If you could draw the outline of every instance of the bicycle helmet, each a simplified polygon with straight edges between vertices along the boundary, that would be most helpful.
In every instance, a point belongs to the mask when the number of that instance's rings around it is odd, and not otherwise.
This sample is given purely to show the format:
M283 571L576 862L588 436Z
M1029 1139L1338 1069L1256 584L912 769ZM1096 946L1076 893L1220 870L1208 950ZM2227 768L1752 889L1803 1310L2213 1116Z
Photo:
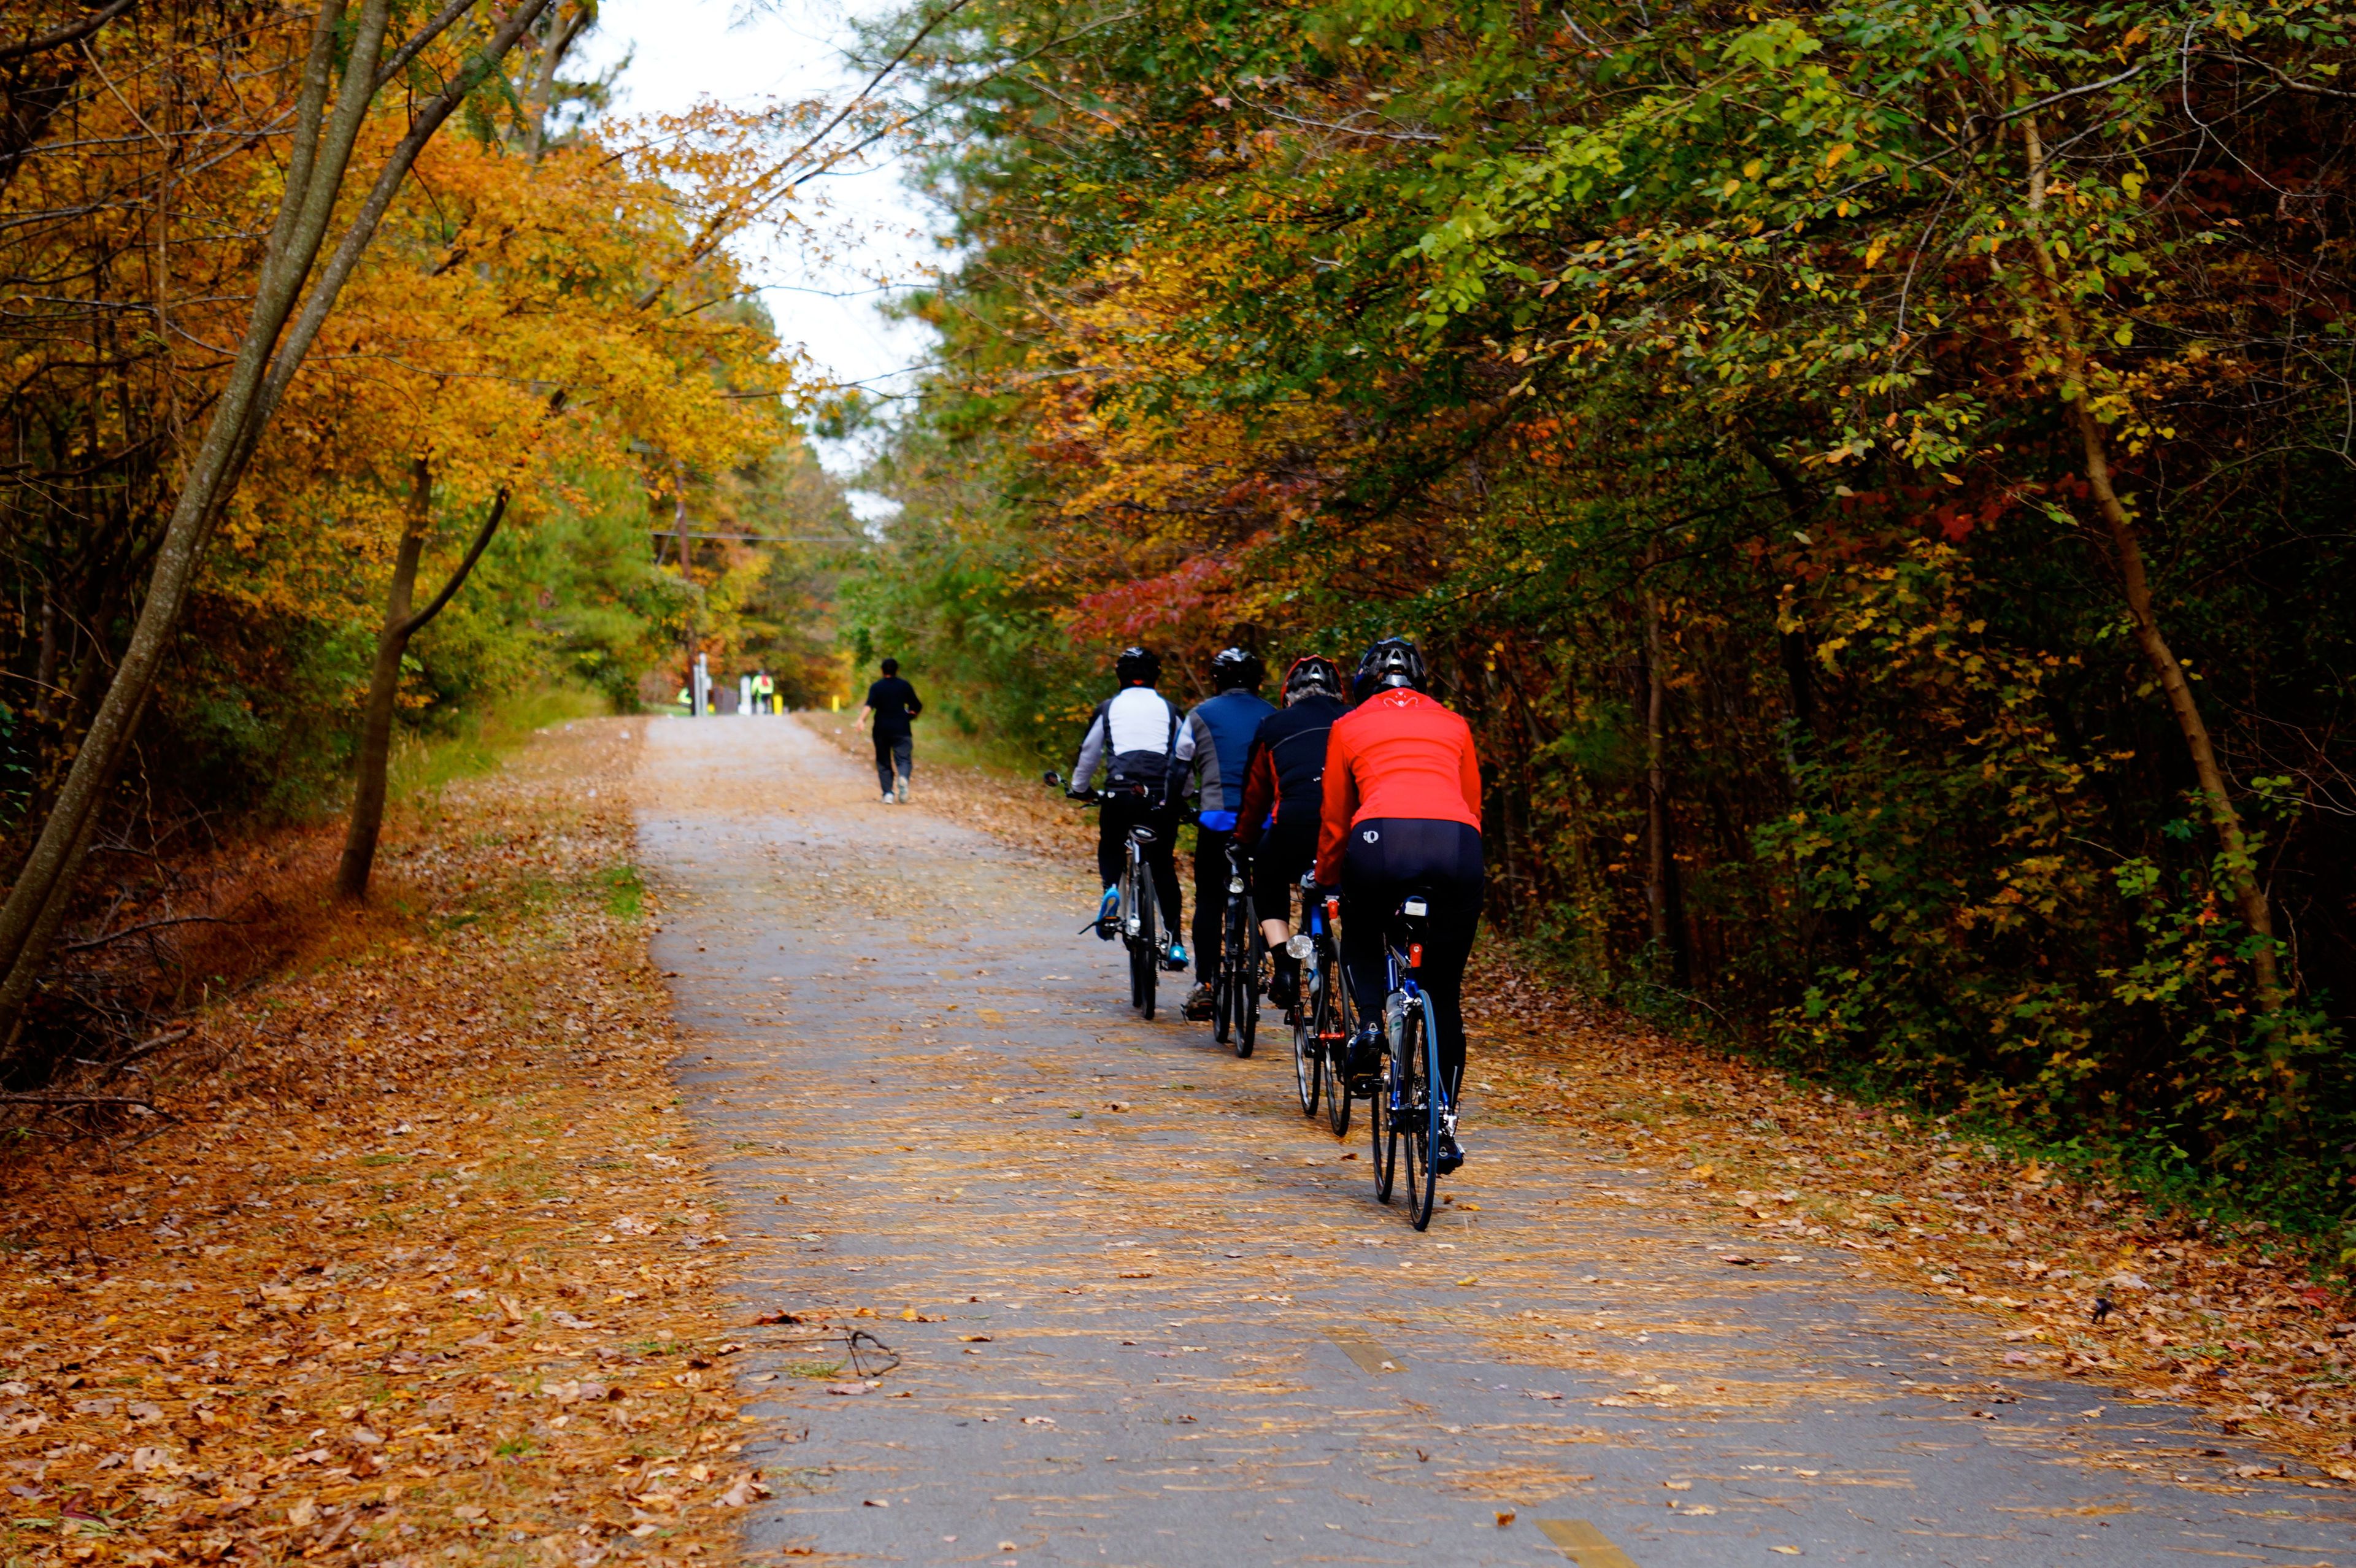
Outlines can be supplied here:
M1265 680L1265 667L1258 655L1231 646L1219 651L1211 660L1211 669L1214 689L1219 691L1240 688L1256 692Z
M1322 655L1309 655L1295 660L1287 671L1283 684L1283 693L1288 699L1311 689L1318 689L1337 698L1343 695L1344 683L1339 667L1331 659Z
M1363 693L1384 688L1408 687L1421 691L1427 684L1427 666L1416 645L1403 638L1390 635L1369 645L1359 661L1354 683Z
M1158 679L1161 670L1160 661L1152 652L1145 647L1134 645L1122 649L1117 656L1115 669L1117 679L1124 686L1134 684L1153 685Z

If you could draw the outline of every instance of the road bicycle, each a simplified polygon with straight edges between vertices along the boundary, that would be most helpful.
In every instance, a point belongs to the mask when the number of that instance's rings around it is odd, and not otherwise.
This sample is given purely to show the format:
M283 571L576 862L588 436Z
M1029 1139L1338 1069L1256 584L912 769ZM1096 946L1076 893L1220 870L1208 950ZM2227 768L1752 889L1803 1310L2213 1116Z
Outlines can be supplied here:
M1239 1058L1249 1058L1255 1047L1258 1017L1263 987L1262 972L1266 945L1251 900L1241 848L1231 845L1226 853L1229 866L1217 986L1214 997L1215 1040L1232 1046Z
M1436 1197L1438 1151L1455 1132L1456 1116L1441 1071L1428 997L1418 984L1430 905L1425 896L1412 893L1400 902L1385 934L1387 990L1384 1012L1385 1068L1374 1099L1370 1121L1377 1200L1389 1203L1405 1152L1406 1194L1414 1228L1419 1232L1429 1227Z
M1297 1091L1303 1115L1316 1115L1321 1096L1325 1104L1329 1125L1336 1138L1347 1136L1352 1103L1345 1069L1347 1046L1354 1021L1348 987L1341 965L1337 928L1338 899L1318 897L1313 869L1301 877L1302 920L1287 946L1299 966L1292 1026Z
M1148 1022L1155 1017L1159 973L1166 956L1156 927L1160 908L1146 855L1160 837L1156 830L1146 823L1132 824L1125 837L1125 860L1118 888L1118 907L1113 918L1128 953L1131 1004ZM1145 785L1130 785L1110 790L1068 790L1067 795L1083 803L1102 805L1117 801L1137 801L1148 796ZM1065 784L1059 773L1050 769L1044 775L1044 783L1059 788ZM1083 931L1098 929L1099 922L1092 921Z

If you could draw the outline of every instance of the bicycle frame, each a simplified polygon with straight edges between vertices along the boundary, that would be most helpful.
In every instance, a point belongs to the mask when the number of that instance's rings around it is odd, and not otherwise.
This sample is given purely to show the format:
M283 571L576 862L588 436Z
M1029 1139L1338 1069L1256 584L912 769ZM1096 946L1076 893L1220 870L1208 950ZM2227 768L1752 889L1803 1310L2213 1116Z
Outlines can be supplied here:
M1385 933L1384 944L1387 968L1386 1025L1392 1012L1390 1001L1397 998L1424 1012L1426 1030L1430 1029L1430 1017L1425 996L1416 977L1422 959L1421 923L1427 917L1428 902L1422 895L1412 895L1401 902L1395 927ZM1452 1134L1454 1120L1454 1109L1446 1084L1435 1082L1431 1087L1440 1099L1441 1111ZM1399 934L1402 926L1408 940L1403 944L1393 939Z

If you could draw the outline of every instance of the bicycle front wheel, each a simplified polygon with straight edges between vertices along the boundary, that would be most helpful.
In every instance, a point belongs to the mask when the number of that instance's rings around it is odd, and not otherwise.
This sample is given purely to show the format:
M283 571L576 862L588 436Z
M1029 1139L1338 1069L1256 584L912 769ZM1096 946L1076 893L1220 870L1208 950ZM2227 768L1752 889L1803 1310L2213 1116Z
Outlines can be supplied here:
M1402 1086L1399 1081L1399 1056L1389 1057L1370 1105L1371 1154L1377 1201L1387 1204L1393 1196L1399 1143L1404 1132L1398 1106L1401 1102Z
M1234 906L1243 927L1240 953L1229 987L1234 1010L1234 1040L1236 1053L1239 1058L1250 1058L1256 1046L1257 1028L1261 992L1261 975L1265 945L1248 901L1240 901Z
M1445 1100L1440 1088L1437 1046L1429 1025L1427 1000L1419 996L1413 1000L1408 1012L1400 1052L1419 1064L1419 1101L1412 1125L1415 1161L1411 1164L1408 1196L1415 1230L1423 1231L1430 1225L1436 1200L1437 1179L1436 1158L1444 1125Z
M1325 983L1323 972L1303 965L1296 975L1292 1021L1292 1034L1298 1102L1304 1116L1315 1116L1323 1086L1324 1065L1323 1046L1318 1036L1318 1021L1323 1010L1323 994Z

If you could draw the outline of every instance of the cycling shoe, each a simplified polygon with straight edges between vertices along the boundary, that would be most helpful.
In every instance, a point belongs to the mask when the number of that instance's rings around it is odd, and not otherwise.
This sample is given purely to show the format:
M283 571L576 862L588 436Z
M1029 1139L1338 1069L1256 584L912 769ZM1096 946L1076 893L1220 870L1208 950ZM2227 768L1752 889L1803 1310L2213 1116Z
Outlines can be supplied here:
M1162 966L1164 970L1176 972L1185 970L1189 965L1189 960L1183 942L1172 941L1162 961Z
M1191 1021L1207 1021L1214 1013L1214 999L1211 986L1199 982L1183 1003L1183 1016Z
M1439 1147L1435 1153L1433 1162L1436 1172L1441 1176L1451 1175L1465 1163L1466 1154L1452 1133L1443 1133L1440 1137Z
M1107 888L1104 893L1095 923L1096 933L1101 940L1111 942L1119 933L1119 896L1118 888Z

